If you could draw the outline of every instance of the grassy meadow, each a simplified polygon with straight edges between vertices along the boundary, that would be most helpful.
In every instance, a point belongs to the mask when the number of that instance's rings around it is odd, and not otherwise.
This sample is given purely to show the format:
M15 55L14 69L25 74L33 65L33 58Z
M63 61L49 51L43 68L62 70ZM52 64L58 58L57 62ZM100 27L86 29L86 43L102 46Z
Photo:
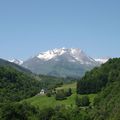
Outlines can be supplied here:
M22 102L24 101L29 103L34 106L41 108L39 109L50 107L55 107L61 105L65 105L67 107L73 107L77 106L75 104L75 99L77 94L76 93L76 83L71 83L73 84L65 84L62 86L55 89L57 90L61 89L68 90L66 89L71 88L72 90L72 94L69 98L68 96L67 99L63 100L56 100L54 96L48 97L46 95L36 96L33 97L28 99L23 100ZM90 94L87 96L89 96L91 104L92 104L93 100L95 96L95 94ZM85 95L77 95L81 97Z

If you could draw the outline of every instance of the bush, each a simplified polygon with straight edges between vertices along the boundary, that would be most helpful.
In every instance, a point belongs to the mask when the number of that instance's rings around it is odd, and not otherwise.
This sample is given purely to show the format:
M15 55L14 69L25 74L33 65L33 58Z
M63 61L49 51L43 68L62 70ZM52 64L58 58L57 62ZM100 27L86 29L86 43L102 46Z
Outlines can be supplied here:
M40 118L36 120L51 120L51 118L55 113L54 109L52 108L46 108L42 109L39 113L38 118Z
M47 97L51 97L52 92L51 94L51 92L47 92L46 95Z
M4 105L1 110L1 114L0 119L5 120L27 120L33 117L33 115L37 116L38 114L38 112L35 107L34 107L27 103L21 103L23 104L19 103L7 103L9 104L4 104Z
M81 100L82 103L81 106L89 106L90 103L89 98L88 96L83 96Z
M79 107L89 106L90 103L89 98L88 96L84 96L81 98L77 96L76 97L76 105Z
M77 95L75 101L77 106L80 107L81 105L81 97L80 99Z
M55 99L58 100L62 100L66 99L66 96L64 90L62 89L63 90L58 90L55 96Z
M72 89L70 87L66 92L66 97L68 97L72 95Z

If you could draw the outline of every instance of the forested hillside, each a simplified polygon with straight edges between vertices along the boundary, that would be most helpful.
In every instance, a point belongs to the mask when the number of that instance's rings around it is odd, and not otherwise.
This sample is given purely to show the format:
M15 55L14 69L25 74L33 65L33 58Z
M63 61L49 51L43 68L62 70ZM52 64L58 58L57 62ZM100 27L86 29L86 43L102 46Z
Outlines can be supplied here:
M116 58L109 60L107 63L102 65L101 67L93 69L93 70L87 73L86 74L82 79L82 80L79 81L77 85L77 92L81 94L95 93L99 92L97 96L94 101L94 105L92 111L92 112L90 115L92 114L92 118L90 119L97 120L119 120L120 116L120 81L120 60L119 58Z
M119 81L114 81L114 82L108 85L107 86L100 94L99 93L95 100L94 107L93 111L92 109L93 114L92 112L94 120L119 120L120 116L120 74L118 78L119 79L115 79Z
M118 79L120 67L119 64L120 66L120 59L118 58L113 58L115 59L111 59L106 63L102 65L100 66L102 67L97 67L92 70L91 71L86 73L84 77L77 83L77 91L80 95L81 94L96 93L100 91L103 87L105 87L107 83L111 83L112 81L116 81L117 77Z
M3 59L0 58L0 66L10 66L21 72L29 73L30 75L31 71L25 68L14 63L12 63Z
M16 69L12 68L13 67L3 66L5 67L0 67L0 103L6 102L9 101L19 101L19 100L27 98L33 96L39 92L42 87L42 84L40 82L36 80L32 77L25 73L17 71Z
M120 118L120 59L115 59L111 60L107 63L103 66L105 66L107 71L104 72L108 73L108 81L105 88L103 88L103 90L99 93L94 101L94 109L92 111L93 116L94 120L119 120Z

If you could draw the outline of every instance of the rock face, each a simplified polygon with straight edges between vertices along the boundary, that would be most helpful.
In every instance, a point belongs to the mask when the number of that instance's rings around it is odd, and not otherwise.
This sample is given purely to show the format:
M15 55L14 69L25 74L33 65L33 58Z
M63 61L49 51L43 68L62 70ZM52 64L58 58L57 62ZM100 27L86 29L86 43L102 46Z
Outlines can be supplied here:
M83 76L86 71L90 70L94 67L99 65L100 64L93 59L85 54L81 49L77 48L72 48L68 49L64 48L59 48L61 49L55 49L44 52L42 52L32 58L28 59L28 60L23 62L22 66L26 67L26 68L31 70L33 72L38 74L42 74L54 76L66 77L69 76L76 77L74 76L79 77Z

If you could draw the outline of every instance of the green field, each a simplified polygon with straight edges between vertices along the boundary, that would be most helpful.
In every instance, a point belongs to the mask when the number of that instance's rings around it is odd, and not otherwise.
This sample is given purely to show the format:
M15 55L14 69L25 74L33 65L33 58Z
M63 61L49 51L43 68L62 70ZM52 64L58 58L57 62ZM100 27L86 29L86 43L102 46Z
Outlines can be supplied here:
M61 87L56 88L58 89L62 89L67 90L65 89L71 88L72 89L72 93L73 93L71 96L64 100L56 100L54 96L50 97L45 96L47 95L39 96L35 96L31 98L24 100L25 101L29 103L34 106L38 107L42 109L43 108L49 107L53 107L61 105L65 105L67 107L72 107L70 106L74 107L75 105L76 91L76 83L71 83L73 84L66 84ZM91 103L92 103L95 96L95 94L91 94L89 95L88 95L90 99ZM81 97L84 95L79 95Z
M74 83L69 84L65 84L62 86L55 89L65 89L65 90L69 88L73 89L71 90L76 90L76 82Z

